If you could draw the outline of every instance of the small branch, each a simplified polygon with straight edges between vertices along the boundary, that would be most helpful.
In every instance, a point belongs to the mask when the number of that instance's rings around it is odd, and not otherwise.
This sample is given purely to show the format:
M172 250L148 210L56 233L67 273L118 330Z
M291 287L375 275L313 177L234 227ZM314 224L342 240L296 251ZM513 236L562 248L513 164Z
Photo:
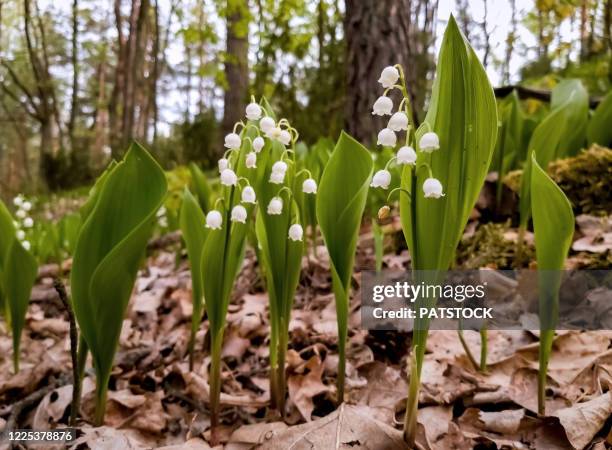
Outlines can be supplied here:
M80 401L80 390L77 386L79 385L80 381L79 367L77 354L78 336L75 318L63 283L59 278L55 278L53 284L56 291L62 303L68 314L69 319L70 337L71 356L72 362L73 384L73 392L70 419L70 424L72 427L75 423Z

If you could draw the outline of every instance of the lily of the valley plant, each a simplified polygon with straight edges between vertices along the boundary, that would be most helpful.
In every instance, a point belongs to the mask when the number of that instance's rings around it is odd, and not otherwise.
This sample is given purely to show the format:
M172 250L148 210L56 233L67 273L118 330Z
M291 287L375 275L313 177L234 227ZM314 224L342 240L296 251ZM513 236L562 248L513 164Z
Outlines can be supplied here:
M378 144L386 146L398 147L397 132L405 132L405 137L392 162L403 165L399 197L402 228L411 253L414 282L439 282L450 265L463 231L484 181L494 148L497 131L497 114L494 94L483 67L451 15L442 43L430 105L423 124L416 131L411 120L410 102L401 66L388 67L383 70L379 81L386 90L374 105L373 114L390 116L389 125L378 134ZM419 386L429 326L428 319L415 320L413 335L409 393L406 410L404 436L409 445L414 446L416 431ZM388 188L391 174L385 169L376 173L372 180L372 187ZM394 103L386 94L395 89L400 91L403 98L394 114ZM415 308L435 306L437 298L418 298L415 304Z

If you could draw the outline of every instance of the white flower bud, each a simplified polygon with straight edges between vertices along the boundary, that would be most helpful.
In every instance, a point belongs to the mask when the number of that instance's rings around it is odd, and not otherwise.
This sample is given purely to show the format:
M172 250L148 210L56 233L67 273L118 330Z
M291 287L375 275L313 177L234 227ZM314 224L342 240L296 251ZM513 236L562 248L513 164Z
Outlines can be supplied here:
M13 199L13 203L14 205L19 207L22 206L22 205L24 201L22 196L20 194Z
M273 197L270 201L267 207L267 213L270 215L279 215L282 213L283 205L283 200L279 197Z
M251 169L256 167L257 156L255 152L249 152L246 157L245 162L247 168Z
M234 171L230 169L226 169L221 172L220 178L221 184L222 184L226 186L233 186L237 184L237 177Z
M388 123L388 128L394 131L400 131L408 129L408 121L409 123L408 117L404 111L400 111L393 114L390 119Z
M386 66L383 70L378 81L385 89L393 87L397 82L399 80L400 76L398 69L392 66Z
M246 186L242 191L241 196L241 200L243 203L247 203L254 204L256 201L256 194L254 190L251 186Z
M157 212L156 215L157 218L162 217L166 215L167 211L165 207L166 206L161 206Z
M229 168L229 163L228 159L224 158L222 158L218 160L218 167L219 173L223 172L225 169Z
M29 241L23 240L21 243L24 249L28 251L31 249L31 245Z
M15 215L16 215L16 217L20 219L24 219L27 215L26 211L22 209L18 209Z
M317 190L317 185L315 180L311 178L305 179L302 185L302 189L303 193L312 194L316 194Z
M434 132L426 132L421 138L419 142L419 149L424 152L429 153L439 149L440 147L439 139L438 135Z
M429 178L425 180L423 185L424 197L427 198L439 198L445 195L443 192L443 187L439 180L433 178Z
M246 223L247 216L247 212L244 206L240 205L235 205L237 206L234 206L231 212L231 221L234 222Z
M168 221L166 217L165 216L163 217L159 217L158 220L158 225L162 228L167 228L168 226Z
M302 241L303 235L303 229L301 225L296 223L297 224L293 224L289 227L288 234L289 239L293 241Z
M414 149L410 146L402 146L398 151L396 155L396 160L398 165L402 165L406 164L413 165L415 164L417 159L417 155Z
M259 153L263 148L265 144L265 142L263 138L259 136L253 140L253 148L256 153Z
M26 235L25 231L23 230L18 230L16 234L17 239L21 241L23 241L25 239Z
M279 172L284 173L287 171L288 167L286 163L284 161L280 160L274 163L272 167L272 172Z
M222 225L222 216L220 212L216 210L210 210L206 216L206 227L212 229L221 229Z
M275 126L270 129L266 132L266 136L271 139L279 141L283 130L279 127Z
M26 228L32 228L34 223L32 218L30 217L26 217L23 221L23 226Z
M384 128L378 133L377 144L385 146L390 146L392 147L396 145L397 139L395 132L388 128Z
M391 115L391 113L393 108L393 104L392 100L388 97L384 96L380 96L375 102L373 106L373 110L372 115L378 115L382 116L387 115Z
M285 176L285 172L277 171L273 171L270 176L269 182L275 184L282 184L284 181Z
M286 146L290 145L292 138L292 137L290 132L286 130L282 130L280 133L279 140L282 144Z
M32 205L31 202L27 201L25 201L21 206L22 209L26 211L30 211L32 209Z
M247 119L252 120L259 120L262 114L262 109L258 104L253 102L248 104L245 111Z
M260 129L266 134L270 132L274 127L275 129L275 124L274 120L270 117L265 116L261 119L259 123Z
M381 187L379 188L387 189L391 181L391 173L386 170L378 170L374 175L370 186L376 188Z
M231 133L225 136L225 141L224 145L226 148L233 149L239 149L241 145L241 139L239 135L235 133Z

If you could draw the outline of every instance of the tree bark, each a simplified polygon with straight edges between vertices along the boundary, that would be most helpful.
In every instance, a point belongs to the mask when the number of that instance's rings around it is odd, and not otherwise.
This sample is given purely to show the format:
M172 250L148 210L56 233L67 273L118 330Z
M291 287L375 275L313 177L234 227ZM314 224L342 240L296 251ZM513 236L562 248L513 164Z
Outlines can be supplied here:
M225 76L227 84L224 97L224 113L222 127L224 133L230 132L237 121L241 120L243 116L245 103L247 99L248 89L248 0L228 0L226 4L227 10L226 27L227 25L226 60L224 66Z

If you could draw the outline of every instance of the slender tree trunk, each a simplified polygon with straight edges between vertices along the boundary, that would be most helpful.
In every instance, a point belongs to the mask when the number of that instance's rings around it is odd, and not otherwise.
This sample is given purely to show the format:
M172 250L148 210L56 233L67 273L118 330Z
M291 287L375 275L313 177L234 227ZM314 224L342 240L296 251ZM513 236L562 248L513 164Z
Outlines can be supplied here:
M78 103L79 76L78 57L78 0L73 0L72 13L72 36L71 45L72 43L71 56L73 73L72 80L72 91L70 115L68 126L69 135L71 143L71 150L75 152L75 124L77 115Z
M504 84L510 84L510 64L512 56L514 49L514 44L516 37L517 26L516 13L516 0L510 0L511 14L510 25L510 29L506 39L505 60L503 63L502 79Z
M248 93L248 0L229 0L226 2L227 12L227 23L226 60L224 66L226 80L227 84L224 97L224 113L222 127L224 133L231 131L233 125L243 117L245 103Z

